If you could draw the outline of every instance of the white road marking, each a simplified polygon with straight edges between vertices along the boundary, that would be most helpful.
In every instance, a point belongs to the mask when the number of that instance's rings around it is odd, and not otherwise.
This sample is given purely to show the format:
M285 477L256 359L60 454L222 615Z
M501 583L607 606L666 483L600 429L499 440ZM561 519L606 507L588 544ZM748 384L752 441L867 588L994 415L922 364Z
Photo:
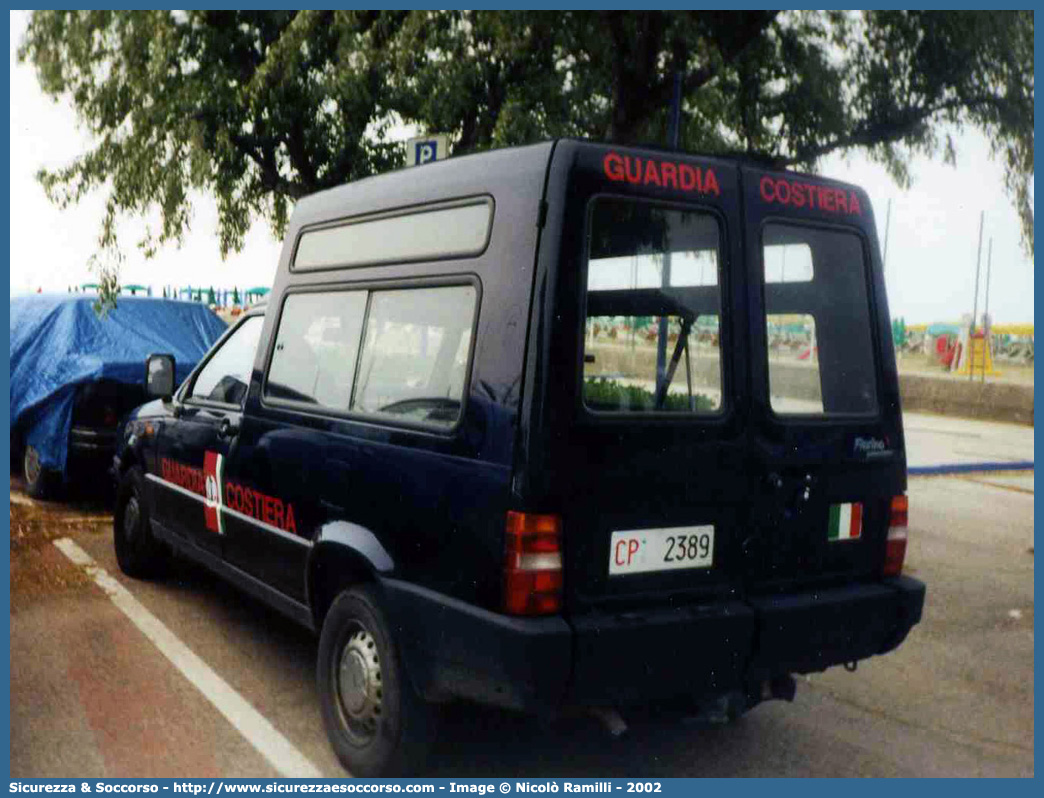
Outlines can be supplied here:
M263 716L141 604L114 578L98 565L86 552L69 538L54 540L54 545L73 563L82 567L111 600L160 651L283 777L322 778L320 770L309 760Z

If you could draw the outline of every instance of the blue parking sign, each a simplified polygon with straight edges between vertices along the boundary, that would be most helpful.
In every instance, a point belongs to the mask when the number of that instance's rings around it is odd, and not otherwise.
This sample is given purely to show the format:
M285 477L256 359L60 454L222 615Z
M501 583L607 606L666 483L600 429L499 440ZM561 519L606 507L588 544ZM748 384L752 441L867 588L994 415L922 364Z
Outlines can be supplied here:
M434 162L448 156L448 138L442 134L410 139L407 143L407 165L411 166Z
M423 141L415 143L415 163L419 165L436 159L437 151L437 143L434 139L427 141Z

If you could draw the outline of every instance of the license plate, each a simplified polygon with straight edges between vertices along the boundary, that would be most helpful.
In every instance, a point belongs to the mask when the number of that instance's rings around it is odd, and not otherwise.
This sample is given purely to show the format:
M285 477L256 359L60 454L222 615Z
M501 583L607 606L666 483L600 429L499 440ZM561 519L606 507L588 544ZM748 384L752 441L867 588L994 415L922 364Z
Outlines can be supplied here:
M619 531L612 531L609 558L609 575L619 575L679 569L708 568L713 564L714 525Z

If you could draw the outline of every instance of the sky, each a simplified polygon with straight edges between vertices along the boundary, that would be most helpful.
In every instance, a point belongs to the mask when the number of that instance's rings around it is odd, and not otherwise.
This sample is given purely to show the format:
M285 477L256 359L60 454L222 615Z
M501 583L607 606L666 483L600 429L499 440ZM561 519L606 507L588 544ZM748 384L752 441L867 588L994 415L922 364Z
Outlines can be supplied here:
M1002 165L989 157L989 143L979 132L965 132L956 138L957 168L919 157L912 165L913 186L901 191L883 169L861 155L831 156L821 161L820 174L862 185L874 206L880 242L884 248L889 200L892 205L887 239L886 278L890 311L910 323L958 320L973 307L980 212L985 211L978 307L981 315L985 299L988 242L993 239L989 304L995 323L1032 322L1034 317L1033 264L1021 249L1019 219L1004 190ZM89 140L68 104L48 100L39 89L33 69L16 61L16 49L26 27L26 12L11 11L10 58L11 296L41 289L65 291L68 286L93 281L87 261L96 248L104 207L102 191L63 211L50 203L34 176L40 168L64 166L88 148ZM273 281L281 245L263 222L253 225L242 251L220 260L216 209L212 199L199 194L194 197L192 226L180 250L169 244L148 261L135 249L145 227L139 220L124 221L118 229L126 259L121 271L121 283L162 285L267 286Z

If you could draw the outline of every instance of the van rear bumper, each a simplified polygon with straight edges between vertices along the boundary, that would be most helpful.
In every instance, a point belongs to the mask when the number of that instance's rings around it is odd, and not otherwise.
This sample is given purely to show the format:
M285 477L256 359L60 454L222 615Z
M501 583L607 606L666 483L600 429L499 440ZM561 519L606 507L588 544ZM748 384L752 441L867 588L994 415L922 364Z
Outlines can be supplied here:
M912 578L900 576L878 584L856 585L801 594L758 598L749 600L760 620L758 644L750 665L751 677L758 678L779 672L802 673L818 671L837 664L853 662L894 649L904 640L910 630L921 618L925 594L925 584Z
M561 617L522 618L500 615L399 580L381 580L411 678L420 693L431 700L459 697L522 710L544 712L569 705L627 704L678 696L701 697L745 690L777 674L809 672L887 652L899 645L921 617L925 593L924 584L906 576L881 582L699 606L611 613L592 612L566 621Z
M494 613L434 591L395 579L379 578L410 678L418 692L429 701L457 697L509 708L538 712L550 712L561 704L571 667L572 630L562 617L522 618Z

